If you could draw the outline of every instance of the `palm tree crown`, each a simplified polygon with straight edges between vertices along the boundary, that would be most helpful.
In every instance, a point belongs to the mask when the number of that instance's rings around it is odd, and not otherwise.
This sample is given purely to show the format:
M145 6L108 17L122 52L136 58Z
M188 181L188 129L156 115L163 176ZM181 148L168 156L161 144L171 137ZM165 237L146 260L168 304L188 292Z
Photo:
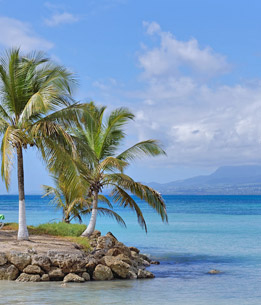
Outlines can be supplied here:
M19 224L18 239L28 239L28 232L26 226L24 200L24 180L23 157L23 151L28 145L35 146L40 149L46 159L51 156L51 151L55 141L69 141L69 136L66 137L65 128L66 124L76 116L75 109L77 105L72 105L70 96L71 92L71 85L73 81L72 75L63 67L54 64L41 53L34 53L27 55L21 55L19 49L12 49L4 56L0 58L0 132L2 136L1 154L2 158L1 174L8 190L10 182L10 172L14 153L17 153L18 182L19 196Z
M125 136L124 128L127 123L135 117L127 108L119 108L111 112L107 118L104 117L105 107L98 107L90 103L88 109L81 115L79 127L74 130L74 137L77 143L77 149L80 156L80 161L78 161L78 169L82 178L88 183L88 194L92 201L92 215L90 223L83 235L90 235L93 231L95 227L97 208L98 208L99 194L104 187L111 189L110 196L113 202L123 207L128 207L135 211L137 215L139 224L147 231L147 226L140 207L130 193L136 196L146 202L159 213L163 221L167 221L166 206L160 194L153 189L139 182L135 181L124 172L130 162L139 157L148 156L155 156L166 153L160 147L157 141L153 140L142 141L134 145L121 153L118 152Z

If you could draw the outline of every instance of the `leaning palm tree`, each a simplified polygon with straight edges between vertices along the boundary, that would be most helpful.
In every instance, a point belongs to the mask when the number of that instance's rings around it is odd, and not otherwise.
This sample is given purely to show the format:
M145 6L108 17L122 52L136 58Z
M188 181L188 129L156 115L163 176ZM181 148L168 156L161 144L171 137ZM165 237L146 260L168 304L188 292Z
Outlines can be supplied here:
M77 176L77 183L73 186L69 183L67 179L62 179L65 177L61 174L57 177L53 177L55 183L55 187L44 185L43 186L44 193L43 197L47 197L51 198L50 203L58 209L62 209L63 219L62 217L62 222L69 223L75 219L82 223L82 216L85 215L90 214L92 210L90 197L85 193L88 188L88 184L79 176ZM110 208L100 207L98 208L98 212L103 215L108 215L116 220L120 225L127 226L121 216L114 212L109 200L103 195L99 195L99 201L107 204Z
M35 146L41 151L44 158L50 163L56 163L57 157L53 152L55 147L60 145L64 146L71 142L70 137L64 130L77 115L76 110L79 105L72 104L70 96L71 94L71 85L73 81L72 75L63 67L53 63L41 53L34 53L23 56L18 49L12 49L0 58L0 132L2 136L1 154L2 158L2 162L1 173L8 191L10 180L10 172L12 165L13 156L16 152L17 158L18 186L19 198L19 219L18 240L24 240L28 239L28 232L26 224L25 205L24 178L23 155L23 150L30 146Z
M134 115L124 108L117 109L111 112L107 119L104 117L105 107L98 107L90 103L87 111L83 112L80 121L80 126L74 130L74 137L77 143L77 150L80 157L78 164L78 169L81 176L88 185L88 195L92 202L92 210L89 225L82 235L89 236L95 229L98 210L99 196L103 188L111 188L110 196L113 203L123 207L128 207L132 209L136 212L139 224L147 231L146 223L141 210L134 198L130 194L134 195L146 202L159 213L163 221L167 221L166 206L160 194L152 188L134 180L123 172L130 162L139 157L146 156L156 156L164 153L156 141L152 140L143 141L136 144L119 154L118 152L125 136L124 127L128 122L134 118Z

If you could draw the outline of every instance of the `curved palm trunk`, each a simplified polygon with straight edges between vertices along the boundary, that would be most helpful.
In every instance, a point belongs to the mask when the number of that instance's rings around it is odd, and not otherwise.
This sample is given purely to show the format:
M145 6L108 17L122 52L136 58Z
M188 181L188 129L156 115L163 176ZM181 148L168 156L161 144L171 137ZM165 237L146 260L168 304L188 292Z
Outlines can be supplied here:
M19 221L18 236L18 240L28 240L29 236L26 223L25 199L24 190L24 178L23 159L23 155L22 148L19 144L19 146L17 149L17 161L18 181L19 201Z
M82 234L82 236L88 237L89 236L94 232L96 223L97 215L98 197L98 192L96 191L95 190L94 194L91 217L89 224L87 228Z

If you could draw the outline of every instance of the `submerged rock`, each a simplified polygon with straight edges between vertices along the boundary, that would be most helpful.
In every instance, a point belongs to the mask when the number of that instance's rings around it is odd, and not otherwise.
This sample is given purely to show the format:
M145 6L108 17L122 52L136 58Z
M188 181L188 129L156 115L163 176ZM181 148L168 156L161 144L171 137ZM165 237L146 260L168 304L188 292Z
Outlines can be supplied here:
M65 283L68 282L79 282L77 283L83 282L85 281L83 277L81 277L78 275L74 273L70 273L66 275L63 280Z
M210 274L217 274L221 273L221 271L214 269L211 270L207 273Z
M149 271L141 269L139 269L138 272L138 277L139 279L148 278L153 278L155 277L154 274Z
M19 277L15 280L18 282L39 282L41 279L39 274L33 275L31 274L21 273Z

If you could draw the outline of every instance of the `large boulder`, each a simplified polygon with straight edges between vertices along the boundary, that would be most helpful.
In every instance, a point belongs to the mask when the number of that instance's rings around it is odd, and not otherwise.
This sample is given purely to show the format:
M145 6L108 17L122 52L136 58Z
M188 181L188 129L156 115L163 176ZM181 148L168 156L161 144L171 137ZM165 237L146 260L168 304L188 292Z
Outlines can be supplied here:
M58 281L64 278L64 274L60 268L55 267L51 267L51 268L48 274L51 281L52 280L58 280Z
M23 272L29 274L43 274L43 272L39 266L35 265L29 265L25 268L24 268Z
M81 276L83 278L84 278L85 281L90 281L91 278L90 277L89 273L85 272L83 272Z
M23 271L24 268L30 264L31 264L31 257L30 255L26 253L11 252L8 254L8 258L9 262L16 266L20 271Z
M115 273L117 277L126 279L127 277L130 269L130 265L126 263L117 257L109 256L105 256L104 258L104 262L106 266L107 266Z
M41 279L39 274L32 275L32 274L21 273L19 277L15 280L18 282L39 282Z
M6 253L0 253L0 266L5 265L7 262L7 258L5 254Z
M33 265L37 265L38 266L45 271L48 272L50 271L51 265L50 259L47 256L43 255L34 255L32 256L32 260L31 264Z
M105 280L112 280L113 278L113 274L110 268L101 264L98 264L95 269L93 273L93 279L96 280L104 281Z
M48 274L43 274L41 278L41 281L49 281L50 279Z
M87 258L84 256L80 254L75 254L61 253L52 251L48 251L48 256L51 262L51 265L59 268L65 273L74 273L85 272L86 270L85 266L87 262Z
M77 283L83 282L85 281L83 277L81 277L78 275L74 273L70 273L66 275L63 280L65 283L68 282L79 282Z
M18 268L13 265L9 264L5 264L7 265L0 266L0 280L14 280L18 277L19 273L19 272Z
M97 240L97 244L96 249L109 249L113 247L117 241L117 239L110 233L108 233L104 236L100 236Z

